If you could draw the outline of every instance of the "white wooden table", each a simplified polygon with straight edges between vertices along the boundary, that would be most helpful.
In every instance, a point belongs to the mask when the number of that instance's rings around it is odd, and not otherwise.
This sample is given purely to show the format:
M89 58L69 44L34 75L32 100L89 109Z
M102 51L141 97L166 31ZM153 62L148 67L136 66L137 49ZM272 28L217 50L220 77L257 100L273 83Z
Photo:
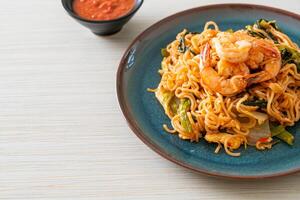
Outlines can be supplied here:
M230 1L204 0L146 0L142 8L119 34L108 37L97 37L78 24L65 13L59 0L44 0L8 1L1 0L0 11L0 199L125 199L135 200L148 199L166 200L201 199L300 199L300 174L276 179L249 182L222 180L195 174L163 159L143 144L127 126L118 105L115 88L115 76L119 61L126 48L136 35L149 26L162 18L181 10L210 3L221 3ZM280 7L300 14L300 0L259 0L252 0L252 3L260 3ZM239 0L230 2L248 2Z

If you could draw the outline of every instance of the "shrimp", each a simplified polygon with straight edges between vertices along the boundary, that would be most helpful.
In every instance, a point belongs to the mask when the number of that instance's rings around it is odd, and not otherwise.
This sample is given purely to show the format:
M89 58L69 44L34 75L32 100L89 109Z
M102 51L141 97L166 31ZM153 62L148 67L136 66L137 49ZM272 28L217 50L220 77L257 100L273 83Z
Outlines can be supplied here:
M249 55L248 60L244 63L251 69L258 69L259 67L259 65L262 61L263 63L264 58L264 54L262 52L255 50L257 49L251 48L250 52L249 50Z
M248 80L248 85L252 85L253 84L258 83L269 80L275 77L279 73L281 66L281 56L279 51L275 44L269 40L261 39L257 39L253 41L253 54L263 54L263 59L257 57L258 60L261 61L256 68L261 68L261 71L251 74L247 76Z
M218 74L225 77L226 78L230 77L234 75L247 75L251 72L250 71L247 65L243 63L231 63L227 61L223 60L220 60L217 64Z
M200 70L201 78L203 85L213 91L221 94L225 96L229 96L234 95L242 91L246 88L247 84L246 80L243 75L235 75L230 78L225 78L224 76L220 76L216 70L215 72L215 70L211 64L210 55L210 47L208 43L207 43L204 48L202 52L200 54L200 62L199 66Z
M217 37L213 38L212 41L217 53L220 58L232 63L241 63L245 62L248 58L250 49L251 49L252 45L251 41L251 37L250 37L242 32L237 31L239 32L232 33L226 32L221 32L217 34Z

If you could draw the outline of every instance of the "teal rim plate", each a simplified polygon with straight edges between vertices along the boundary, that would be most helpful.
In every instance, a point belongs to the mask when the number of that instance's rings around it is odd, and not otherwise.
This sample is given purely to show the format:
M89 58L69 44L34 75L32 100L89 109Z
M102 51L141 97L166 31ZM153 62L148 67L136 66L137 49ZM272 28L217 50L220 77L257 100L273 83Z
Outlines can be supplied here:
M241 4L219 4L195 8L181 12L166 18L153 25L138 36L132 43L126 51L120 63L117 75L117 91L119 103L125 117L129 125L133 131L143 142L160 155L173 162L194 171L216 176L235 178L253 179L280 176L289 174L300 171L300 122L288 130L294 134L296 139L295 144L291 147L281 142L273 147L271 150L259 151L252 147L246 149L240 148L241 157L233 157L229 156L223 151L217 154L213 153L217 145L209 144L203 140L198 143L192 143L188 141L181 140L177 135L165 132L162 128L163 123L170 125L170 121L159 103L156 99L153 93L147 92L147 88L156 88L161 78L157 72L160 67L161 59L161 48L163 48L174 39L178 32L185 28L191 31L202 31L205 23L212 20L218 24L221 30L226 30L230 28L236 30L241 29L261 18L272 20L276 20L281 29L286 33L298 44L300 44L300 35L298 32L300 25L300 16L290 12L275 8L257 5Z

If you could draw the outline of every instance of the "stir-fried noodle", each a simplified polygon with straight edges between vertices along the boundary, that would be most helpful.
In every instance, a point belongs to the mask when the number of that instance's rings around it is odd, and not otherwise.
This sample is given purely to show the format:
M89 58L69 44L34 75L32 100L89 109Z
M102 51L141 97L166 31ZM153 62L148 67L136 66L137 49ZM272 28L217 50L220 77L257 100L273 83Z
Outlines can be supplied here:
M260 20L252 26L247 26L246 29L235 31L229 30L222 32L215 22L207 22L202 33L195 33L184 30L178 34L175 40L162 50L163 58L159 72L161 76L161 80L157 88L153 90L157 98L162 105L166 114L171 120L172 127L162 126L166 131L172 133L178 133L179 138L197 142L202 138L209 142L218 144L216 151L217 153L223 146L227 154L235 156L241 155L232 151L243 145L252 145L261 150L271 148L274 143L270 129L283 128L277 135L282 134L285 126L293 126L300 118L300 78L297 67L300 67L300 52L298 46L286 35L279 30L274 21Z

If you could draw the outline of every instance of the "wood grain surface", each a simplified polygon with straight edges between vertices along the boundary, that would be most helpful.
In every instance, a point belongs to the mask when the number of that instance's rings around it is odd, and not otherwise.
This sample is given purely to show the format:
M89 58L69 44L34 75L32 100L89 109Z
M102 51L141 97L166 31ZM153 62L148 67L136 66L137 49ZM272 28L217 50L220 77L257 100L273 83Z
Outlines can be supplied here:
M0 161L0 199L61 199L65 200L119 199L139 200L144 199L171 200L196 199L231 199L300 199L300 174L280 178L257 181L247 181L225 180L195 174L163 159L143 144L128 127L122 115L116 98L115 81L116 70L121 57L129 43L143 30L158 20L181 10L207 4L230 2L250 2L248 1L186 0L146 0L142 8L120 33L109 37L97 37L78 24L65 13L59 0L42 0L8 1L0 0ZM278 7L300 13L300 0L252 0L251 3L258 3Z

